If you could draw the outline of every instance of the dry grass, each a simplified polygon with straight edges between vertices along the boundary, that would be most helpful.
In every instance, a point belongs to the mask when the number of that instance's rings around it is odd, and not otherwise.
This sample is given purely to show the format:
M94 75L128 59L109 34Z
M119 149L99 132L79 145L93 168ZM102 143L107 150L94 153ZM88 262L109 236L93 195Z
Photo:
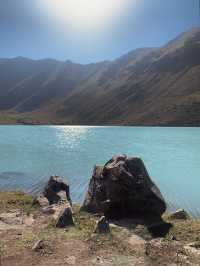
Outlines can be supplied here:
M173 226L166 237L166 239L171 239L172 237L172 236L179 241L186 242L191 242L200 241L200 219L196 219L190 218L186 220L174 220L173 222Z
M0 212L3 212L11 210L16 208L28 213L33 209L34 209L33 204L33 200L34 198L30 195L28 195L24 193L19 191L20 192L0 192Z

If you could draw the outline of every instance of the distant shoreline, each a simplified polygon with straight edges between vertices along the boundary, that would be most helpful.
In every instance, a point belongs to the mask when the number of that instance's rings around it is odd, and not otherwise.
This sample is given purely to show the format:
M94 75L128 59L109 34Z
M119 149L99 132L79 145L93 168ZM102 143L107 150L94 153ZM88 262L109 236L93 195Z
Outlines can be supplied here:
M189 127L196 128L194 127L199 128L200 126L199 124L195 125L187 124L188 123L180 124L133 124L106 124L76 124L58 123L29 123L25 122L17 123L1 123L0 121L0 126L60 126L79 127L153 127L174 128L178 127L182 128Z

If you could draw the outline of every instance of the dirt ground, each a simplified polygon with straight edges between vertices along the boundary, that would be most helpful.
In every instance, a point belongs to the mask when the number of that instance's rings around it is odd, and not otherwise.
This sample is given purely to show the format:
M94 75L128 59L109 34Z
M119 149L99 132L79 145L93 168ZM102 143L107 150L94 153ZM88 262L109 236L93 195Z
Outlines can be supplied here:
M98 234L94 233L96 221L99 217L88 214L80 211L78 206L74 206L74 214L75 226L62 229L55 228L54 224L48 215L44 215L36 208L31 208L31 198L26 198L22 195L18 196L7 194L8 200L5 202L5 195L0 196L0 244L1 266L65 266L69 265L86 266L100 265L107 266L135 266L144 265L148 266L165 265L200 265L200 221L192 219L176 221L171 221L173 225L169 231L164 237L154 238L147 229L145 225L139 223L134 220L111 221L110 225L111 231L109 234ZM40 239L41 247L36 250L32 248ZM167 215L165 218L167 222Z

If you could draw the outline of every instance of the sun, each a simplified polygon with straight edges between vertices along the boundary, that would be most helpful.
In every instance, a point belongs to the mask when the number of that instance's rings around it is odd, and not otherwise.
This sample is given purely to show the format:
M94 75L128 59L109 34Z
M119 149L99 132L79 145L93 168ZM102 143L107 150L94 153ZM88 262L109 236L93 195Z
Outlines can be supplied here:
M124 9L126 5L131 0L40 0L40 7L42 3L43 8L47 11L50 16L54 18L58 22L69 27L76 29L82 29L90 30L99 28L104 27L120 16Z

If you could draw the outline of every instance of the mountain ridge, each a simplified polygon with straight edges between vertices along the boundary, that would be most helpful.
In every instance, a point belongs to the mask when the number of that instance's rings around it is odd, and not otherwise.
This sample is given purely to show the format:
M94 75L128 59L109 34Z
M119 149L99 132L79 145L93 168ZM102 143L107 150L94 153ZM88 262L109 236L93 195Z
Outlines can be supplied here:
M179 125L200 125L200 27L196 27L187 32L183 33L176 38L160 48L141 48L131 51L115 60L83 65L68 61L62 61L50 59L34 60L21 57L7 60L0 59L0 114L16 116L16 123L34 123L98 125ZM4 118L0 119L0 123L5 123Z

